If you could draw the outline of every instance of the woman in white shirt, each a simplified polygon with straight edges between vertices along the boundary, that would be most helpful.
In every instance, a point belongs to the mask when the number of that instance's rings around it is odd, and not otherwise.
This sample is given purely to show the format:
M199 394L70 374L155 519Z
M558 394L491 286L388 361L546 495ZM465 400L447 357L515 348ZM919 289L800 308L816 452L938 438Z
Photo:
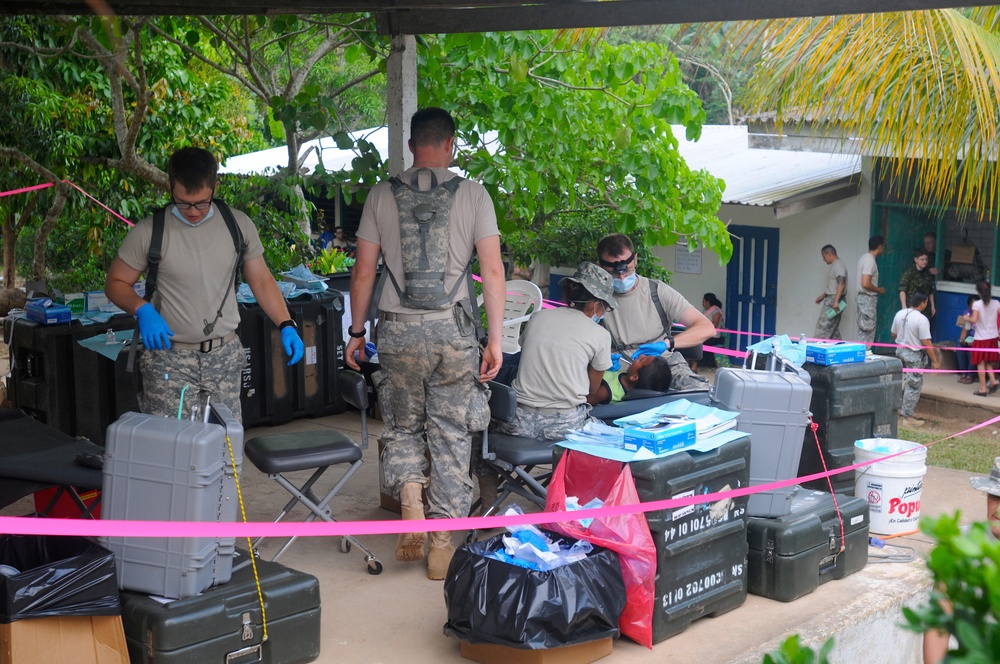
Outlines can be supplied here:
M976 366L980 385L975 395L984 397L997 391L1000 386L994 371L998 362L998 313L1000 313L1000 302L992 298L990 284L983 279L976 283L976 290L981 298L972 304L972 315L965 317L967 322L975 326L970 363Z

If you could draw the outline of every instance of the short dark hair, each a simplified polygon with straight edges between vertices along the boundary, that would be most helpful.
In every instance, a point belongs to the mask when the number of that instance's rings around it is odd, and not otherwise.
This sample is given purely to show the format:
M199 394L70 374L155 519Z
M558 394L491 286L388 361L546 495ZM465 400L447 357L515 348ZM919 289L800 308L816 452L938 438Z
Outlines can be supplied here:
M929 300L928 294L920 290L918 290L913 292L910 296L910 308L917 308Z
M206 149L194 147L184 147L173 153L168 162L168 178L171 190L175 184L179 184L188 191L193 191L205 187L215 187L218 177L218 163L214 155Z
M424 146L439 145L456 134L456 125L450 113L442 108L434 107L429 107L416 111L411 119L410 128L410 139L414 145Z
M930 254L922 248L918 248L914 250L913 258L916 259L922 256L930 258Z
M876 235L869 238L868 245L869 251L873 251L884 245L884 237L880 235Z
M832 244L828 244L823 246L821 250L821 254L829 254L837 257L837 251Z
M665 356L656 356L646 365L638 369L636 382L634 386L637 389L641 389L662 392L667 392L671 387L673 378L669 362Z
M598 242L597 249L597 256L599 260L606 256L617 256L627 251L633 254L634 248L632 240L626 235L619 233L614 233L605 236Z
M566 279L560 283L564 302L570 307L582 310L589 302L596 301L600 299L594 295L584 286L578 282Z
M967 306L971 308L972 304L979 299L978 295L969 295L967 299Z

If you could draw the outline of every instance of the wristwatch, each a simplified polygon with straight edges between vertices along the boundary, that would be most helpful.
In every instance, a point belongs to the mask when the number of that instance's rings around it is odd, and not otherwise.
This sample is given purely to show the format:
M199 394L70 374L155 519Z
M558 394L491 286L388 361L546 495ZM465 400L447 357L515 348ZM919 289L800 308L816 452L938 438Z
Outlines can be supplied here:
M288 327L293 327L297 332L298 328L296 322L292 319L287 319L278 325L279 331L284 329Z
M366 332L364 328L359 332L355 332L348 327L348 335L352 338L363 338L366 336Z
M673 336L669 336L671 337L668 337L668 349L670 352L674 352L675 348L675 341Z

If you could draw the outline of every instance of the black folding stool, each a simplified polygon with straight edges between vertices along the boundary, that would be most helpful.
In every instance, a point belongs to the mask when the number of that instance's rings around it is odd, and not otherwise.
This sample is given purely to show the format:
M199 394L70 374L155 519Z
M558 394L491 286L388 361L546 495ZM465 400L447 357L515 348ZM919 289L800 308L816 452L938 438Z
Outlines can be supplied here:
M546 500L547 487L552 475L551 468L534 473L538 466L550 466L553 462L553 451L554 441L537 439L494 432L483 431L482 456L485 466L500 475L497 500L488 506L483 506L480 499L472 508L483 507L483 517L494 513L511 494L516 494L544 508ZM516 392L509 386L492 381L488 384L491 390L490 404L491 418L496 421L510 422L513 418L516 410Z
M365 379L358 373L351 371L341 371L338 375L338 387L345 401L361 411L361 447L346 433L334 430L313 431L260 436L249 440L244 447L245 456L260 470L265 473L293 496L274 520L278 523L298 502L304 505L312 512L304 521L309 522L319 518L328 522L337 522L328 506L331 500L363 464L362 451L368 447L368 434L366 413L368 401ZM321 499L313 491L313 486L330 466L351 464L328 492ZM353 536L347 535L341 539L341 551L349 553L352 543L364 552L369 574L376 575L382 572L383 566L369 549ZM300 488L285 477L283 473L310 469L316 470ZM271 559L276 560L297 537L293 535ZM254 549L263 538L258 538L253 544Z

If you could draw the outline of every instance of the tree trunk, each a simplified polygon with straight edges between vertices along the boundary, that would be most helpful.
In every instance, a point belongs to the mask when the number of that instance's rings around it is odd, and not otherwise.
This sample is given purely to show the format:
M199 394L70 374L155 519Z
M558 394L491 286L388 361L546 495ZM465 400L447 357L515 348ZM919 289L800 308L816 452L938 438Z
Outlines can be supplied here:
M16 244L18 232L15 230L14 215L12 211L3 217L2 227L3 247L3 271L4 287L11 288L15 288L16 268Z
M56 193L53 201L34 239L34 250L31 274L31 279L40 280L45 278L46 264L46 246L48 238L56 224L70 192L70 186L61 182L56 188Z

